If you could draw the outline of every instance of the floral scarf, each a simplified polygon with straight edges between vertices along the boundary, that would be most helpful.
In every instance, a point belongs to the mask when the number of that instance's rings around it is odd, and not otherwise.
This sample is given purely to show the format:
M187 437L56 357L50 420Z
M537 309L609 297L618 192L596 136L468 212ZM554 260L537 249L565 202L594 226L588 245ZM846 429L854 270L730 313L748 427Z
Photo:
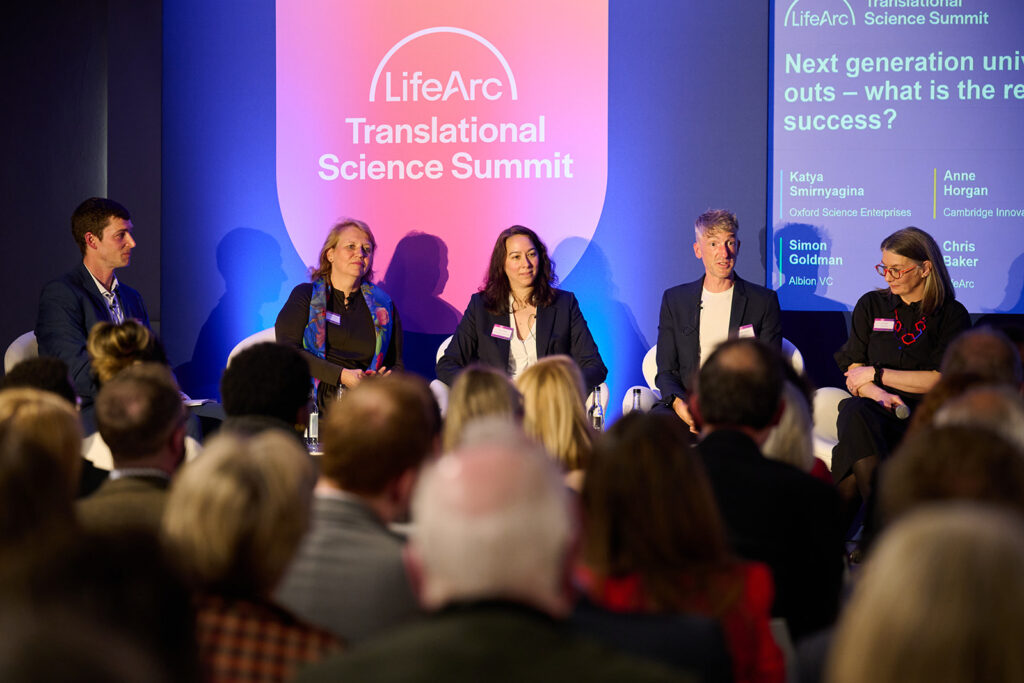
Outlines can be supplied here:
M393 327L392 322L393 303L389 295L378 287L370 283L363 283L360 288L372 317L375 335L375 350L367 370L376 371L381 367L384 355L389 346ZM326 325L327 301L331 294L331 287L327 278L321 278L314 282L310 302L308 322L303 334L303 348L319 358L326 359ZM318 388L319 380L313 378L314 393Z

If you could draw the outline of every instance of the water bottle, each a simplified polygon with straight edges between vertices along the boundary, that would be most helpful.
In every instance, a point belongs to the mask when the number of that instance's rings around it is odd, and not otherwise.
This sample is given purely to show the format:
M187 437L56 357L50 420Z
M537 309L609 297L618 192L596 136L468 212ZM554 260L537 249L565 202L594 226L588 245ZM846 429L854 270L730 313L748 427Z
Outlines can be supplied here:
M604 424L604 411L602 403L602 393L600 384L593 389L593 403L588 412L588 414L591 424L595 431L602 431Z
M315 454L320 453L319 432L319 411L315 399L314 399L309 415L307 427L304 440L308 451Z
M632 392L632 403L631 412L636 411L641 411L641 390L639 387L635 387Z

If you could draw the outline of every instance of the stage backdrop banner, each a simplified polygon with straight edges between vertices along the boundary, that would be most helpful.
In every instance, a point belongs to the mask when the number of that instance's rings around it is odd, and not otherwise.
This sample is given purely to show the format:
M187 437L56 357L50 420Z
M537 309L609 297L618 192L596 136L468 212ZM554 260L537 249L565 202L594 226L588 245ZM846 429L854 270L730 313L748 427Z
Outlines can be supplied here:
M378 240L374 269L383 275L400 240L411 232L430 234L445 243L451 269L440 297L461 311L480 285L497 232L515 223L534 228L551 248L570 237L591 240L601 214L607 180L608 2L527 0L501 6L475 1L436 3L409 0L387 3L277 2L277 184L280 207L288 234L303 261L313 265L328 228L342 216L368 221ZM558 263L559 273L567 274L575 263Z
M880 260L879 242L894 231L913 224L935 237L959 298L971 312L1024 313L1024 194L1020 191L1024 175L1024 4L1017 0L775 0L773 7L773 73L768 258L773 285L778 289L783 308L798 310L851 309L863 292L886 284L872 269Z

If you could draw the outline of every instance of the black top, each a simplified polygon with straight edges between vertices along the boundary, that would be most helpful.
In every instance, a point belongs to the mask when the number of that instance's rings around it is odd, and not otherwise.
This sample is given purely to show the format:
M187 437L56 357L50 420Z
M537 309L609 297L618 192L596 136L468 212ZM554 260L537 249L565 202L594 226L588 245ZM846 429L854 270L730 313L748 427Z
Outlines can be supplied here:
M327 321L326 359L320 359L302 347L303 334L308 323L313 283L303 283L294 288L278 316L275 325L277 340L301 351L307 358L311 374L322 382L336 386L342 369L367 369L372 359L375 348L375 334L373 321L363 295L358 290L346 301L344 294L332 289L332 297L327 303L327 310L340 316L340 324ZM397 307L392 305L393 326L390 343L382 362L386 369L401 368L402 331Z
M947 347L954 337L970 327L970 317L965 307L958 300L950 299L930 315L922 314L919 302L908 304L888 289L868 292L859 299L852 314L850 338L834 356L841 370L846 371L853 362L893 369L913 371L938 371ZM921 395L898 391L886 386L885 390L895 393L905 400L918 400ZM883 322L876 325L876 321L894 320L893 329L874 329L888 326Z

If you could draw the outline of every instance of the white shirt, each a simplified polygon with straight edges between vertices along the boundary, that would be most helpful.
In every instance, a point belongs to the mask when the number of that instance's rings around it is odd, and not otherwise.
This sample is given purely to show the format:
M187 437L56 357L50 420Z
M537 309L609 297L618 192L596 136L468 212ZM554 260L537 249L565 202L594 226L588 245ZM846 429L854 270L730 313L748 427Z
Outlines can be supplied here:
M732 300L735 287L733 286L723 292L711 292L704 288L702 292L699 334L700 352L700 365L702 366L718 344L728 339Z
M119 284L115 274L112 281L111 289L107 290L99 280L86 268L93 280L99 292L107 302L108 308L112 322L119 325L125 322L125 316L116 293Z
M509 325L513 331L510 341L510 348L508 372L514 380L528 367L537 362L537 352L535 331L536 327L536 316L531 316L529 329L525 339L521 339L513 311L512 298L510 294L509 309L510 321Z

